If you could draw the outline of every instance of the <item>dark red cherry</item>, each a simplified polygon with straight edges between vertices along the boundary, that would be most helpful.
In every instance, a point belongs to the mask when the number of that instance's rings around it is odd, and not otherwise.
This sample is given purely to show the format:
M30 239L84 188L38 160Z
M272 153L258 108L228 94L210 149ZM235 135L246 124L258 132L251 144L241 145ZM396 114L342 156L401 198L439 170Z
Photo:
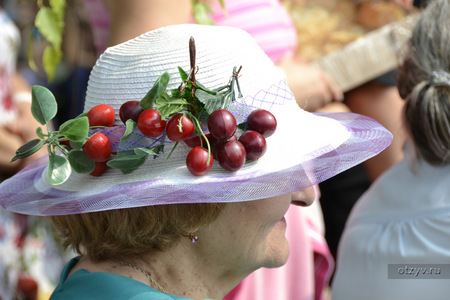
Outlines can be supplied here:
M273 114L266 110L262 109L258 109L251 112L247 118L247 129L256 131L263 135L266 138L270 136L275 132L277 125L276 119Z
M228 141L218 147L217 152L217 159L222 168L231 172L235 172L239 170L244 164L246 160L246 152L244 146L238 141Z
M208 139L210 146L212 154L213 152L214 157L217 157L217 151L219 147L228 141L237 141L238 139L236 135L234 135L229 139L227 140L215 138L214 136L210 135L209 135ZM206 148L207 146L205 143L204 147Z
M239 140L243 145L246 151L248 160L256 160L260 158L265 153L266 149L266 141L263 135L256 131L252 130L247 130L240 136Z
M140 101L128 101L124 103L120 106L119 112L119 116L123 123L125 124L128 119L131 119L137 123L140 115L143 110L141 106L140 105Z
M235 134L237 127L237 123L235 118L231 112L225 109L219 109L212 112L208 118L207 122L210 133L215 137L219 139L226 140L230 138Z

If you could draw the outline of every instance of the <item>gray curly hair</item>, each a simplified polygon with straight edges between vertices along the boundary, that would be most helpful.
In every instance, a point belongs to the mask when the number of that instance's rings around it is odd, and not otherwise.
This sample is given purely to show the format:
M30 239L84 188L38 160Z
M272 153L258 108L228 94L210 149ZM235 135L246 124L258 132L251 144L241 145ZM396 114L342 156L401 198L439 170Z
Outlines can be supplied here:
M404 111L404 118L405 124L411 135L419 157L434 165L442 165L450 162L450 30L450 0L434 0L428 5L414 29L410 41L410 51L399 71L397 86L400 94L406 101Z

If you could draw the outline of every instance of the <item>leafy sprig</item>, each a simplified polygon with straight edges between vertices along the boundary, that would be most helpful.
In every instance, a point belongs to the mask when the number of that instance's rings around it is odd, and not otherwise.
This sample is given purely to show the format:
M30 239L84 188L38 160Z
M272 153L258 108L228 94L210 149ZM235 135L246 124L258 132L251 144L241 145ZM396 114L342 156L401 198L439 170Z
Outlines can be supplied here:
M32 86L32 102L31 109L34 117L41 125L46 125L48 133L44 133L41 128L37 129L36 133L39 138L31 140L18 149L12 161L30 156L46 145L49 154L48 175L49 180L52 185L63 184L70 176L73 169L76 173L84 174L92 172L95 167L95 162L86 157L81 149L89 137L89 130L93 128L89 126L89 121L86 112L63 123L57 131L51 131L51 121L56 115L58 109L56 100L52 93L47 88L40 86ZM140 101L140 106L144 109L156 108L163 119L167 119L176 114L182 112L193 121L196 132L199 136L203 136L210 154L210 145L204 134L201 123L215 110L227 107L230 102L236 99L235 93L238 92L238 97L242 97L239 86L238 77L241 68L234 68L230 80L226 85L213 89L208 89L195 79L195 72L199 69L195 67L195 54L191 54L191 70L187 74L180 66L178 69L182 82L176 90L166 91L171 77L168 72L164 72ZM164 144L159 144L151 147L137 147L133 149L119 152L107 162L107 166L121 170L125 175L139 168L151 154L155 158L164 151ZM127 141L132 135L137 126L136 122L130 119L126 121L126 129L120 141ZM63 145L66 140L70 142L70 147ZM64 156L57 155L58 149ZM178 144L175 142L172 152Z
M10 162L30 156L46 145L49 155L49 177L50 183L55 185L63 183L70 175L72 169L70 161L78 163L74 168L81 173L88 173L93 170L94 164L87 162L88 158L82 153L76 153L68 147L62 144L63 141L69 141L74 143L73 148L80 148L88 138L89 130L89 122L87 116L83 114L62 124L59 130L55 131L51 131L51 120L56 116L57 110L57 103L55 98L51 91L44 87L36 85L32 87L32 101L31 110L34 117L40 124L46 125L48 133L46 135L40 127L36 132L39 138L29 141L19 148L16 152L16 154ZM61 151L65 156L58 156L56 153L57 150Z

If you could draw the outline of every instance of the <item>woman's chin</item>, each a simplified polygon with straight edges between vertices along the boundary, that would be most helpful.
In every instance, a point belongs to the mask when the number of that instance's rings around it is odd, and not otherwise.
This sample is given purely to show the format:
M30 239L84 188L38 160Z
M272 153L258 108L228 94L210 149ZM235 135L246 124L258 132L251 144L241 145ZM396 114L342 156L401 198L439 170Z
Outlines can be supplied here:
M284 218L275 224L273 230L273 234L269 244L268 255L268 264L263 267L270 268L276 268L282 266L287 262L289 255L289 244L287 240L285 235L286 231L286 221Z

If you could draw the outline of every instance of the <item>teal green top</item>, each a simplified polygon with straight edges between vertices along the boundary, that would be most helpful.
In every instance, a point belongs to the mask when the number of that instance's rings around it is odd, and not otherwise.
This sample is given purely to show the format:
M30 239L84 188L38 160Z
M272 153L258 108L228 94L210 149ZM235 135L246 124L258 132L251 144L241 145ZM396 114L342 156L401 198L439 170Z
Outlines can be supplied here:
M70 271L80 258L76 257L69 261L64 268L61 274L60 281L50 298L52 300L66 300L81 299L85 300L92 299L110 299L156 300L190 300L187 298L169 294L165 294L151 287L140 282L124 276L101 272L89 272L83 269L76 271L69 277L67 277Z

